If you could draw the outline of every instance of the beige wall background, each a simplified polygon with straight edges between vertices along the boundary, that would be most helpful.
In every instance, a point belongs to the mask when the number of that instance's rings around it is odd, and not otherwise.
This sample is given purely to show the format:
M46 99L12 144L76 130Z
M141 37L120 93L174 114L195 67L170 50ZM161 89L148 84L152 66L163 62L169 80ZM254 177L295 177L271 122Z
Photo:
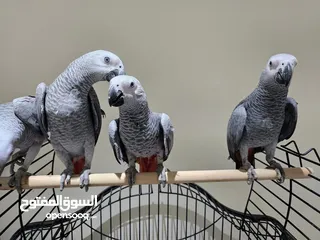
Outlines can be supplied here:
M235 167L231 161L227 161L226 128L231 112L237 103L254 89L258 81L260 73L270 56L277 53L286 52L295 55L299 62L294 75L289 94L299 102L299 122L293 138L297 141L303 150L312 147L320 149L319 138L320 109L318 105L320 84L318 79L319 67L320 18L318 1L201 1L79 1L0 1L0 69L1 77L0 100L3 103L23 95L34 94L37 84L42 81L49 84L63 71L70 62L86 52L98 49L110 50L115 53L123 60L127 74L137 77L142 83L147 93L150 106L154 111L165 112L171 117L175 128L175 145L166 166L172 170L228 169ZM101 137L97 145L91 172L123 172L126 166L120 166L114 158L108 139L107 128L110 121L118 116L118 109L109 107L107 100L108 83L104 82L94 85L107 116L103 121ZM239 183L214 183L204 185L220 201L233 208L243 210L249 187L245 182ZM68 190L63 193L75 196L85 196L84 191L77 189ZM63 168L61 163L57 161L55 174L60 174ZM88 194L99 192L100 188L92 188Z

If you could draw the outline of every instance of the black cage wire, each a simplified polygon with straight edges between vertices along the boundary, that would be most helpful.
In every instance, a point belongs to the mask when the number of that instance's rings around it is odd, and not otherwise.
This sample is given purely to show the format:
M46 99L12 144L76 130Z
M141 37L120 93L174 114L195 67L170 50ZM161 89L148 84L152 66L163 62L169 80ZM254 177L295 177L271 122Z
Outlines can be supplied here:
M286 180L283 184L279 184L275 181L255 181L251 188L243 211L237 211L226 206L217 200L203 188L196 184L170 184L163 188L158 185L135 185L131 189L126 186L117 186L109 187L97 195L97 205L92 207L87 206L80 209L75 212L89 215L90 219L76 218L64 218L52 220L47 219L48 208L41 207L35 211L22 212L19 207L23 198L33 199L44 196L48 199L58 199L55 189L42 189L26 190L19 196L16 191L1 191L0 236L1 240L14 239L92 239L211 239L319 239L320 229L320 180L319 176L320 168L320 158L315 148L302 153L294 140L284 145L278 147L275 159L285 167L311 167L316 171L308 179L294 180ZM49 144L44 144L40 157L33 161L31 169L35 169L34 174L53 174L55 155ZM264 152L256 156L256 168L265 167ZM11 168L11 173L16 165L21 165L21 161L10 162L6 166ZM50 209L50 213L62 212L58 205Z

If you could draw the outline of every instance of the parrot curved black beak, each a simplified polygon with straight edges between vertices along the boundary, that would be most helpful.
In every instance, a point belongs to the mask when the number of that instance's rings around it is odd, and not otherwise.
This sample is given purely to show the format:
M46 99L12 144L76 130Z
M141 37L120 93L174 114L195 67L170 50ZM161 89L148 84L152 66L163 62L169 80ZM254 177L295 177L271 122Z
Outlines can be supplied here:
M120 90L116 91L115 89L112 89L109 94L109 99L108 99L110 107L112 106L117 107L118 107L124 104L124 95L122 91Z
M120 75L119 72L119 70L117 69L115 69L111 71L104 76L104 80L108 81L109 83L111 80L111 79L119 75Z
M283 68L285 69L280 68L277 73L276 76L276 81L280 84L282 84L286 86L286 88L289 84L291 80L293 73L293 69L290 63L289 63Z

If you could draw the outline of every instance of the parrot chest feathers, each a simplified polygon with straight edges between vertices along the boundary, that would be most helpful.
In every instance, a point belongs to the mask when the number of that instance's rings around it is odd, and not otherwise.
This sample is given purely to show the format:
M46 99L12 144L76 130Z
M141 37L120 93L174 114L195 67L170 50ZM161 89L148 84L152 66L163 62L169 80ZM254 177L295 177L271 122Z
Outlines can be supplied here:
M135 127L131 128L128 129L124 127L124 128L120 129L120 136L127 150L136 156L141 157L147 157L157 153L158 152L159 140L159 131L156 130L149 127L143 128L144 127L139 128Z
M74 88L69 92L65 93L65 92L58 94L52 93L54 94L50 94L50 90L47 95L46 102L46 110L47 114L51 114L56 115L60 117L70 116L72 114L79 112L84 111L88 109L88 105L87 96L83 95L78 89Z
M123 135L125 136L121 136L121 138L127 150L136 156L141 157L147 157L157 153L158 151L158 147L159 143L157 137L155 136L150 135L144 136L137 136L133 138Z
M250 147L256 147L265 146L277 140L280 133L280 132L282 125L281 121L272 121L272 119L267 118L259 121L252 122L248 121L246 125L246 130L244 135L244 139Z
M146 108L145 111L140 112L138 111L134 113L128 112L123 112L120 116L120 124L119 131L122 141L125 146L127 151L134 155L136 157L149 157L156 154L160 153L162 149L161 148L163 145L160 140L160 129L159 127L160 119Z
M264 99L264 101L257 101L247 108L247 118L246 123L247 131L251 129L259 132L263 132L270 133L266 135L273 135L279 133L283 123L285 114L285 103L279 102L276 105L272 100L271 102Z
M283 104L274 105L273 108L269 108L262 104L259 107L255 106L247 109L247 114L246 127L244 135L244 139L248 146L252 147L256 147L265 146L277 140L279 136L284 119L284 115L285 113Z
M51 113L57 116L62 117L68 117L74 114L79 114L82 112L86 112L88 106L89 105L85 103L77 100L72 100L74 101L63 101L58 104L52 109Z
M267 118L262 119L259 124L259 126L263 129L271 130L273 129L275 124L272 120L273 119L271 119L267 117Z

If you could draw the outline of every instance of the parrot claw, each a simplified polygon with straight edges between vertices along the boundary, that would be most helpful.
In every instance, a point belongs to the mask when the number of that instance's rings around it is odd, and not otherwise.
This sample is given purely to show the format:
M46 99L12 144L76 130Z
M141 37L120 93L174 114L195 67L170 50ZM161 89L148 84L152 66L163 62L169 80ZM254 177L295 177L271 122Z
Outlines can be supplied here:
M135 167L129 167L125 172L128 180L128 184L131 189L132 186L135 182L135 178L137 171Z
M275 161L273 160L268 164L271 165L265 168L268 169L274 169L276 171L278 179L276 181L277 183L282 184L284 182L285 178L285 173L281 165Z
M248 180L247 181L248 185L251 185L257 177L255 170L251 164L250 165L249 167L242 167L239 169L247 171L248 176Z
M252 165L248 170L247 172L248 174L248 182L247 180L248 185L252 185L255 179L257 179L257 176L255 171Z
M85 169L80 176L80 188L83 189L81 188L85 187L85 191L87 192L89 187L89 181L90 169Z
M23 193L22 192L21 181L23 177L27 176L31 176L32 174L28 172L22 167L21 167L16 171L18 172L15 172L14 176L11 177L8 183L9 186L11 187L15 187L19 194Z
M60 183L60 190L61 192L64 188L65 184L69 184L70 182L70 181L72 174L72 170L69 169L65 169L61 174Z
M164 164L158 164L157 170L158 178L158 179L163 188L165 187L167 182L166 173L166 168L162 165Z

